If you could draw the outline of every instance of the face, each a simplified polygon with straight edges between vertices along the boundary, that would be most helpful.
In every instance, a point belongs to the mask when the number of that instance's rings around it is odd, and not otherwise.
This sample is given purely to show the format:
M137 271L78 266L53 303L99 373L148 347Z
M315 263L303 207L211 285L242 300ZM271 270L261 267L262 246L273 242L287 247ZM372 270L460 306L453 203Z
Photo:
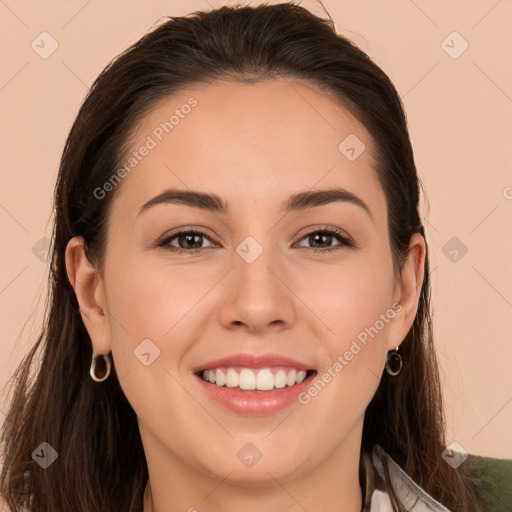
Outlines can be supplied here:
M185 467L221 479L258 485L272 477L284 481L333 460L342 453L359 454L363 415L381 379L386 353L401 343L414 317L403 306L403 282L395 278L388 235L386 198L376 176L372 137L356 119L319 89L294 82L270 80L251 85L227 82L210 84L206 89L190 88L158 104L138 127L115 195L109 221L105 265L93 294L109 315L84 318L97 354L111 352L120 383L137 416L148 460ZM176 191L214 195L216 200L179 195ZM206 378L215 375L222 386L201 379L202 369ZM314 195L332 188L339 194Z

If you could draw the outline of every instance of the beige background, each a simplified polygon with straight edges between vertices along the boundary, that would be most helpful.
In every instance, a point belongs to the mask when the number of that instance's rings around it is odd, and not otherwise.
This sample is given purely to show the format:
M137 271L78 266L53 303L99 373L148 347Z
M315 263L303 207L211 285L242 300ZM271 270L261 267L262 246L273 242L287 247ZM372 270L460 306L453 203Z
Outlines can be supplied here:
M512 4L511 0L450 1L324 1L339 30L360 45L392 78L405 103L419 171L426 188L429 207L427 233L431 251L435 331L447 406L448 442L457 441L467 452L512 458L512 377L512 272L510 266L512 243L512 71ZM0 231L1 235L0 308L0 385L4 385L33 341L42 312L47 268L42 237L49 236L52 193L64 140L89 86L108 61L145 33L163 15L178 15L222 5L214 0L130 2L83 1L27 1L1 0L0 5L0 120ZM39 52L51 48L48 36L38 36L46 31L58 42L58 49L45 60L31 48L32 41ZM459 57L453 59L465 46L464 40L470 45Z

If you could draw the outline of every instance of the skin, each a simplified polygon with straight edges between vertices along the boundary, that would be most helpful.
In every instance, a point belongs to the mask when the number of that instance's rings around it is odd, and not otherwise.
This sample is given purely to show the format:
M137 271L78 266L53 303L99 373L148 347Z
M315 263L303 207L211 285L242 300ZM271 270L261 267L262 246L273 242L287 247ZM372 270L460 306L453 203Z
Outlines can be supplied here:
M193 87L159 103L137 128L132 150L140 148L155 127L193 96L199 103L118 185L109 222L105 264L100 273L85 257L79 237L69 241L66 258L69 279L75 291L95 354L111 353L123 391L136 412L150 474L145 496L145 512L193 511L212 512L278 510L290 512L309 510L360 512L363 499L358 478L363 416L382 376L387 352L401 344L415 318L423 276L425 244L419 233L411 236L410 253L400 276L394 274L388 236L386 196L377 180L371 135L356 119L319 89L296 82L272 79L256 84L217 82L204 89ZM207 398L191 373L193 367L236 352L263 353L271 350L309 364L320 376L347 350L358 334L374 324L396 301L403 307L307 406L296 402L278 413L264 417L251 417L233 413ZM138 216L139 207L169 187L213 192L229 203L229 214L219 214L180 204L157 205ZM283 215L279 207L292 193L335 186L345 188L368 204L372 217L362 208L349 202L335 202ZM207 231L196 254L179 253L153 244L182 226ZM355 247L344 246L336 239L315 241L305 236L326 227L338 228L354 240ZM366 145L366 150L352 163L338 149L339 143L353 133ZM250 235L264 248L262 254L250 264L240 257L235 248ZM147 337L159 348L161 355L146 367L134 355L135 348ZM240 462L236 453L249 441L263 454L251 469ZM179 248L179 238L173 238L172 245Z

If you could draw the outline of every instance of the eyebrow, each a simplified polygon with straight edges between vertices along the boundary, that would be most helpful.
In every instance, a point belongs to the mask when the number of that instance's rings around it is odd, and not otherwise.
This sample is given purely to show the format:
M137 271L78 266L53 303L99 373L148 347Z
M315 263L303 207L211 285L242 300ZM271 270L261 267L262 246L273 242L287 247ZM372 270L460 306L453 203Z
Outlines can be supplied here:
M297 193L289 197L282 205L282 212L287 213L303 210L335 202L344 202L356 205L364 209L373 221L372 212L366 203L360 198L351 192L343 188L337 188L318 190L313 190ZM138 216L156 205L165 204L181 204L217 213L226 214L229 210L228 204L220 197L216 194L190 190L168 189L148 201L140 208Z

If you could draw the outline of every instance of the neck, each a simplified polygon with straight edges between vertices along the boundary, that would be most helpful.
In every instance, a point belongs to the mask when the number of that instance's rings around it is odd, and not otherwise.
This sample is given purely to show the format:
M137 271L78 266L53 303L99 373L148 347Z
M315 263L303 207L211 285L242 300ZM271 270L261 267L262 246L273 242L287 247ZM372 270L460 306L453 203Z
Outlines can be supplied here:
M148 453L156 453L160 454L158 462L148 457L149 480L144 493L144 512L230 512L236 510L243 510L247 512L259 512L263 510L279 510L283 512L304 512L304 510L321 510L325 512L361 512L363 505L363 495L359 481L360 438L350 432L343 442L324 460L315 466L293 478L274 478L269 472L269 479L264 483L242 483L229 480L229 474L224 478L219 479L186 465L181 460L170 457L172 464L165 460L161 444L157 450L156 444ZM152 441L146 439L146 445Z
M233 510L240 510L239 506L233 506L233 496L225 503L229 503L229 510L228 505L220 506L218 503L214 506L202 504L201 500L194 500L195 506L201 507L198 509L185 504L179 505L171 505L171 498L166 499L166 503L161 503L161 498L157 498L159 505L154 504L150 482L148 481L145 489L143 501L143 512L173 512L177 511L198 512L227 512ZM358 487L353 494L346 495L342 498L337 498L335 503L330 499L331 505L326 509L323 504L321 509L327 512L362 512L363 508L363 501L361 490L358 485ZM284 501L288 502L289 506L279 505L278 510L285 512L304 512L304 510L314 510L315 503L311 502L309 505L305 505L291 495L287 489L283 485L282 490L283 495L279 501ZM250 500L251 505L242 509L253 512L261 511L261 502L265 503L264 507L269 507L268 510L277 510L266 504L269 501L256 494L259 491L254 491L252 496L247 496L239 502ZM223 501L218 498L217 502ZM324 499L325 503L330 500ZM295 504L291 503L293 500Z

